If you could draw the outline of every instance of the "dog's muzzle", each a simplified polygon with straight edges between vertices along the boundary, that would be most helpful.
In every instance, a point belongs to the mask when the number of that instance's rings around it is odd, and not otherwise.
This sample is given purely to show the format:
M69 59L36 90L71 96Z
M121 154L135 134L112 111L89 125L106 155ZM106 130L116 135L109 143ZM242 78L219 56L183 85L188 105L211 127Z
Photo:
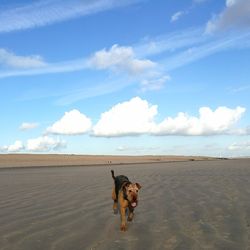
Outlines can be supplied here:
M138 205L138 200L137 199L133 199L132 203L131 201L130 204L133 209L134 208Z
M135 208L137 206L137 202L133 202L132 204L131 202L131 207Z

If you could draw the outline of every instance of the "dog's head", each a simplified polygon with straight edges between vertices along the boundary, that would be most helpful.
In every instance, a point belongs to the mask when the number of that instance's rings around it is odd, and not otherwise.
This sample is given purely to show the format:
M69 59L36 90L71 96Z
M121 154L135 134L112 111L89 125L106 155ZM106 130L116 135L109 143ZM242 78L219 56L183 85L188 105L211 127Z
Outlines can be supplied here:
M127 199L129 202L132 208L135 208L138 204L138 192L140 188L141 190L141 185L138 183L126 183L123 187L124 192L126 193Z

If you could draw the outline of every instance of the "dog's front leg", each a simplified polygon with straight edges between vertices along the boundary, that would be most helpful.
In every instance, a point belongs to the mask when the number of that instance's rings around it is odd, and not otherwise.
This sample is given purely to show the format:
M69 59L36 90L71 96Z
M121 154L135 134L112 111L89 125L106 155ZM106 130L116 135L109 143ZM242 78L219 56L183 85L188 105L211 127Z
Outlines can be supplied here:
M121 226L120 227L121 231L126 231L126 207L122 207L121 205L120 209L121 221Z
M134 209L130 207L129 208L129 212L127 220L130 221L132 221L134 216Z

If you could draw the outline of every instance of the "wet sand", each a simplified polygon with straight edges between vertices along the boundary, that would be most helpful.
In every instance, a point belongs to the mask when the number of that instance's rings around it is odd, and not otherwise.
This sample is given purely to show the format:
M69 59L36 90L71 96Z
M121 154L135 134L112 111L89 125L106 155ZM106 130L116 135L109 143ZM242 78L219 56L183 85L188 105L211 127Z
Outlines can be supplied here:
M113 182L110 173L111 166L72 167L14 168L0 169L0 250L45 250L56 249L60 250L97 249L207 249L250 249L250 159L240 159L238 160L191 161L184 162L119 165L112 166L116 174L125 174L133 181L139 182L142 186L139 205L136 209L134 221L129 223L127 232L120 232L119 228L120 218L112 212L111 190Z

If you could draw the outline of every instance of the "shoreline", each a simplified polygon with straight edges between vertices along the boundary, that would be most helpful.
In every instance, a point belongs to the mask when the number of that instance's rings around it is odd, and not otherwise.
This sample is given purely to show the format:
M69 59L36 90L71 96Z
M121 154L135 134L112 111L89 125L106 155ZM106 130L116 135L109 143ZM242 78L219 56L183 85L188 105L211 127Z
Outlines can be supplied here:
M184 162L187 161L209 161L213 160L228 159L226 158L221 158L201 156L175 156L151 155L135 156L113 155L83 155L61 154L0 154L0 169L13 168L31 168L54 167L73 167L96 166L119 165L141 164L154 163L154 164L159 163Z

